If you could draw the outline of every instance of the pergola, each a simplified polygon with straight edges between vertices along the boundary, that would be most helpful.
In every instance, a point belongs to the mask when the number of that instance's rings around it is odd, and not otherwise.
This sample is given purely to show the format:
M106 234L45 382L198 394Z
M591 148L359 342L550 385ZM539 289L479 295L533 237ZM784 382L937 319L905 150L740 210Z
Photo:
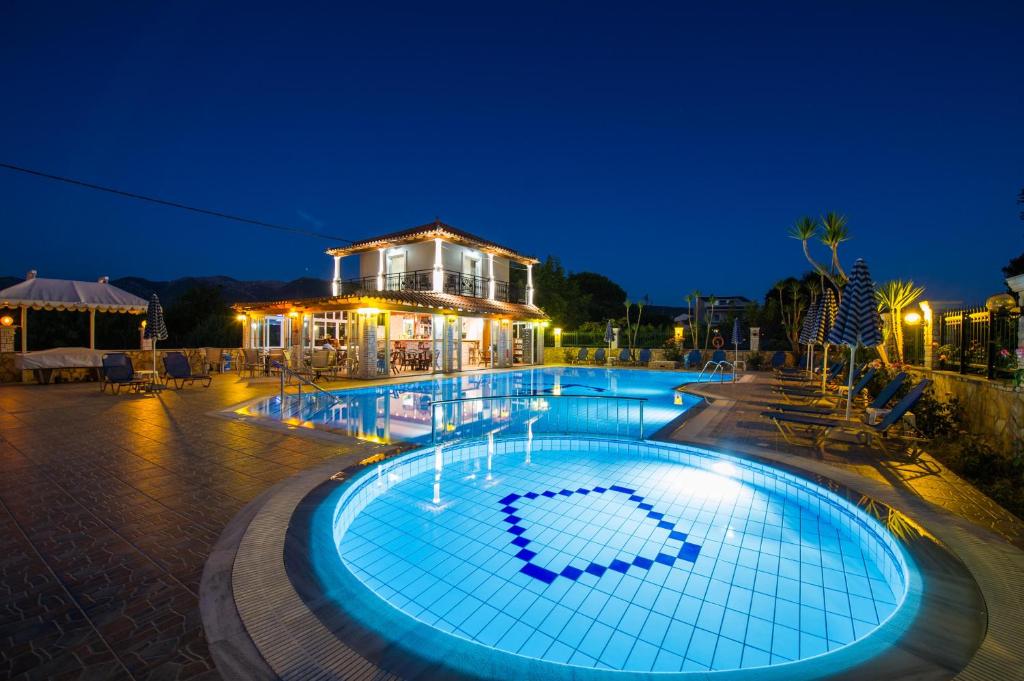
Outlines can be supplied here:
M27 313L28 309L89 312L90 336L90 349L95 349L95 312L145 314L148 304L146 300L108 283L108 277L103 277L95 282L40 278L31 270L25 280L0 291L0 308L21 308L21 353L28 352L27 336Z

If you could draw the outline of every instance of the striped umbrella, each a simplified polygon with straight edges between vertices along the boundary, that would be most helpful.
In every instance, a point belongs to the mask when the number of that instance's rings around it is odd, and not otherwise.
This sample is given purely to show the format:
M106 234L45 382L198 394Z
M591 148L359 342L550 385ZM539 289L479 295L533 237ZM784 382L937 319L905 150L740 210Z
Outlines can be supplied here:
M153 358L153 370L156 371L156 344L158 340L164 340L168 338L167 330L164 318L163 310L157 294L153 293L147 307L146 320L146 327L144 333L144 338L152 340Z
M827 342L850 347L850 364L846 418L850 416L854 375L854 363L855 352L858 346L875 347L882 343L881 321L877 308L874 285L867 266L863 259L858 259L854 265L848 282L844 290L842 300L834 325L828 333Z
M835 293L831 287L827 287L822 298L812 342L823 345L823 352L822 391L826 389L827 376L828 350L827 335L835 323L837 315L837 306Z
M739 317L735 317L732 330L731 341L734 346L734 353L735 351L734 361L738 361L738 346L743 340L741 337L740 322Z
M815 338L816 331L819 325L819 321L822 298L818 297L812 302L805 315L798 341L799 343L808 345L807 371L812 371L813 361L813 354L814 344L818 342Z

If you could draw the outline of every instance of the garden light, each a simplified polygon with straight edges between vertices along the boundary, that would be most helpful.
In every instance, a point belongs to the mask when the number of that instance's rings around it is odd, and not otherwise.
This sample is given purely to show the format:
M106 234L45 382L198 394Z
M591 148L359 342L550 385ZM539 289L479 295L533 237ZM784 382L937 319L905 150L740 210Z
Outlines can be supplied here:
M3 317L0 317L0 325L5 326L3 327L8 327L12 326L14 321L12 317L8 315L4 315Z
M919 313L911 311L904 315L904 322L910 325L915 325L921 322L921 316Z

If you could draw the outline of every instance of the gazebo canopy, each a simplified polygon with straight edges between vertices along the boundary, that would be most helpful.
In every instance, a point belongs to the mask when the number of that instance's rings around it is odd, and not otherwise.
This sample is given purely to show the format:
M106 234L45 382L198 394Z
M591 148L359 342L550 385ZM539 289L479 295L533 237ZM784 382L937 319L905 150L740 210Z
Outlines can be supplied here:
M0 307L17 308L28 308L38 310L89 311L131 313L140 314L146 312L147 304L146 300L108 283L106 276L95 282L40 278L31 273L26 280L0 291Z
M28 309L89 312L89 329L90 349L95 349L95 312L143 314L147 311L148 301L109 284L107 277L102 277L96 282L38 278L35 270L31 270L24 281L0 291L0 308L21 308L21 351L25 354L28 350L27 337Z

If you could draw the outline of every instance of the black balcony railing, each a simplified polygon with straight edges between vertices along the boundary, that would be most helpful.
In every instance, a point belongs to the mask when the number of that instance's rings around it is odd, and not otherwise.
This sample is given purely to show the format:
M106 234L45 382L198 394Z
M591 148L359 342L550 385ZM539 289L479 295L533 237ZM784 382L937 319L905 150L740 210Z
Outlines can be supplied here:
M480 276L448 270L442 270L442 289L444 293L479 298L489 298L489 279ZM416 270L407 272L388 274L381 277L381 289L388 291L433 291L433 270ZM344 295L365 292L374 292L378 290L378 276L369 276L342 281L340 293ZM525 292L522 287L509 282L495 280L495 299L505 302L525 303Z

